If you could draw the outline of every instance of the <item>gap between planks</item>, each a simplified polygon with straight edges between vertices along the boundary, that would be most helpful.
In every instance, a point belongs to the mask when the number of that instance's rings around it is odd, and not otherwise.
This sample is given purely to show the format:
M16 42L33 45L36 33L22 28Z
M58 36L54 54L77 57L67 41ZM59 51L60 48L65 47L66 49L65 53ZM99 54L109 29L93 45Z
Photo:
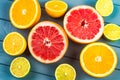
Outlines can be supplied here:
M29 72L36 73L41 75L50 76L48 77L53 77L54 79L54 75L50 75L42 73L35 71L31 71ZM1 63L0 64L1 65L8 67L11 66L6 64ZM116 68L115 69L115 70L120 71L120 69Z
M52 75L50 75L42 73L36 71L32 71L32 69L30 72L39 74L51 77L55 77ZM2 65L7 67L11 66L3 63L0 63L0 65Z

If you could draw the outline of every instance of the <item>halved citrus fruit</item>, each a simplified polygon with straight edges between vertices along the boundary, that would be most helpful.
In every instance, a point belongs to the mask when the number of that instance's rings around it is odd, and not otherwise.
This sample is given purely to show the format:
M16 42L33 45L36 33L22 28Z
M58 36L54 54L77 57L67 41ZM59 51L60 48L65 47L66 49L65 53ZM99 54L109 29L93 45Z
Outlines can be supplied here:
M25 29L31 27L38 22L41 16L41 10L40 5L38 1L39 0L14 0L14 1L11 6L10 9L10 14L9 12L10 16L10 19L12 23L14 26L15 27L21 29Z
M61 64L56 68L55 72L55 76L56 80L75 80L76 76L76 72L74 68L70 65L66 63L62 64Z
M66 34L62 28L61 26L54 22L48 21L44 21L39 23L30 31L28 39L28 45L30 52L34 58L43 63L52 63L57 61L61 59L65 53L68 47L68 39Z
M109 75L113 72L116 67L117 63L117 57L116 53L113 49L113 48L106 44L101 42L95 42L97 43L92 43L87 45L81 52L80 57L80 63L84 71L90 75L94 77L105 77Z
M15 56L21 55L25 50L27 46L26 40L25 39L20 33L16 32L12 32L8 34L4 39L3 44L3 48L4 50L8 55Z
M104 31L104 36L108 39L114 41L115 40L119 40L120 38L120 27L115 24L107 24L106 26L105 24Z
M30 66L31 68L29 61L24 57L18 57L14 59L11 63L10 67L10 71L13 76L18 78L22 78L26 76L30 71Z
M48 15L54 18L57 18L63 16L66 11L67 11L68 7L67 3L63 2L65 1L59 0L51 0L45 3L45 9Z
M97 0L95 7L98 12L99 12L101 16L108 16L113 12L114 6L112 0Z
M69 37L74 41L80 43L88 43L96 41L102 36L104 28L104 23L103 19L96 10L92 7L84 5L80 5L82 6L77 6L69 10L66 14L64 18L64 28Z

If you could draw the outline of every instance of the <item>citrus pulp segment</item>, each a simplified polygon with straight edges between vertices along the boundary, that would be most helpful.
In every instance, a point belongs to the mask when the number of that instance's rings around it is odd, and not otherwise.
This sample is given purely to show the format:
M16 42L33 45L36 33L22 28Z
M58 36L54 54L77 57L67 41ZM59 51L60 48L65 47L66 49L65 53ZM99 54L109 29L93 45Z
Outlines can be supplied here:
M104 43L100 42L95 42L97 43L93 43L89 44L84 48L83 49L81 52L80 57L80 63L84 71L88 74L94 77L105 77L109 75L113 72L116 67L117 63L117 57L116 52L112 49L114 48L112 48L108 45Z
M104 36L108 39L114 41L115 40L119 40L120 38L120 27L115 24L107 24L106 26L105 24L104 31Z
M29 72L31 67L29 61L24 57L18 57L14 59L11 63L10 67L10 71L13 76L17 78L22 78L26 76Z
M64 55L68 47L68 39L66 34L62 28L61 26L54 22L48 21L44 21L39 23L30 31L28 39L28 45L30 52L34 58L43 63L52 63L57 61L61 59Z
M8 34L7 34L5 38L4 39L3 44L3 48L4 50L8 55L15 56L21 55L25 50L27 46L26 40L25 39L20 33L16 32L12 32Z
M55 76L56 80L75 80L76 76L76 71L75 70L71 65L64 63L65 64L61 64L56 68L55 72Z
M69 10L66 14L64 18L64 23L63 21L64 28L69 37L74 41L78 43L88 43L96 41L102 36L104 28L104 21L103 19L96 10L92 7L84 5L80 5L82 6L77 6Z
M45 3L45 9L48 15L49 15L54 18L57 18L63 16L66 11L67 11L68 7L67 3L63 2L65 1L59 0L51 0Z
M14 26L15 27L21 29L26 29L30 27L31 27L38 22L41 16L41 8L39 2L36 0L15 0L12 4L10 8L10 13L9 11L10 19L10 20Z
M99 12L101 16L110 16L108 15L112 14L114 7L112 0L97 0L95 7L98 12Z

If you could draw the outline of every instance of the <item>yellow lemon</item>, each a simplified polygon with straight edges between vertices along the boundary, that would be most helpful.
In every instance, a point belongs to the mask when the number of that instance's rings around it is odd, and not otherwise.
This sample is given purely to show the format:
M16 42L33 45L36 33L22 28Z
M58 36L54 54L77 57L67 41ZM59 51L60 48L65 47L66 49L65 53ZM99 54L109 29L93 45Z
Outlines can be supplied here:
M65 64L60 64L56 69L55 74L56 80L75 80L76 76L76 71L75 70L71 65L64 63Z
M12 56L16 56L20 55L25 51L27 44L25 39L20 33L16 32L12 32L8 34L5 38L3 42L3 48L6 53Z
M20 78L24 77L29 73L31 65L30 67L30 65L29 61L24 57L18 57L16 58L11 62L10 69L11 74L15 77Z

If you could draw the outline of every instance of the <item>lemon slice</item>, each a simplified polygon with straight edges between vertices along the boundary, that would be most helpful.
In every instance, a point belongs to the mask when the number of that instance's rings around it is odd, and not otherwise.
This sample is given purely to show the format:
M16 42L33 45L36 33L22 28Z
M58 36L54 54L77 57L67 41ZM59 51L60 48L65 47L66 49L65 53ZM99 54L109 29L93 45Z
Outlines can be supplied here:
M17 32L12 32L8 34L5 38L3 42L3 48L4 50L8 55L15 56L21 55L25 50L27 45L25 38L19 33Z
M104 31L104 36L108 39L114 41L115 40L119 40L120 38L120 27L115 24L107 24L106 26L105 24Z
M30 64L28 60L26 58L22 57L18 57L14 59L11 63L10 67L10 71L13 76L17 78L21 78L24 77L29 73L30 69Z
M45 9L48 15L54 18L57 18L63 16L66 11L67 11L68 7L67 3L63 2L65 1L57 0L51 0L45 3Z
M76 76L76 71L75 70L71 65L64 63L65 64L60 64L56 69L55 74L56 80L75 80Z
M97 11L102 15L100 16L108 16L113 12L114 6L112 0L98 0L96 3L95 7Z

